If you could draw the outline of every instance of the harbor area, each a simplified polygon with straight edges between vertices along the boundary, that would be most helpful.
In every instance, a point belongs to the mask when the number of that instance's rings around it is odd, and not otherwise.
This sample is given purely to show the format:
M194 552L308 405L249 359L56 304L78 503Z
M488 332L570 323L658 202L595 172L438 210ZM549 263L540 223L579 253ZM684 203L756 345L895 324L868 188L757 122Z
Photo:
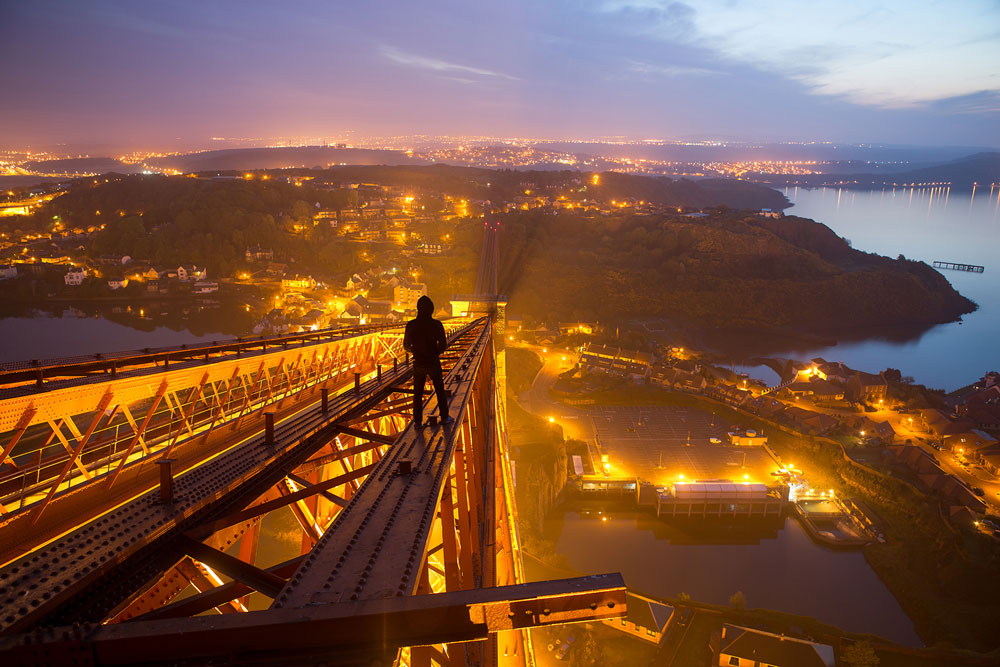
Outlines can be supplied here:
M588 448L590 460L582 463L577 455L570 467L580 499L621 502L667 521L721 519L725 520L778 519L788 514L794 516L816 542L836 548L860 548L874 539L864 516L854 504L835 499L832 491L810 489L802 471L782 461L767 444L767 434L726 423L709 411L679 406L600 406L587 411L593 426L594 445Z
M866 519L852 503L846 504L835 498L833 492L820 492L821 495L811 494L797 499L792 505L797 516L806 529L814 539L834 548L858 548L872 542L874 537L865 524Z

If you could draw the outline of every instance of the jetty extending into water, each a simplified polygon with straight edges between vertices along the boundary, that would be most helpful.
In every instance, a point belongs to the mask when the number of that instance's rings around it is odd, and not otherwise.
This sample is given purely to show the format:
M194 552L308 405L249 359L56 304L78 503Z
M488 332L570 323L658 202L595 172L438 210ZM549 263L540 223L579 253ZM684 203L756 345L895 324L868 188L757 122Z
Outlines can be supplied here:
M982 273L984 272L984 266L963 264L939 261L935 260L933 263L933 268L956 270L969 272Z

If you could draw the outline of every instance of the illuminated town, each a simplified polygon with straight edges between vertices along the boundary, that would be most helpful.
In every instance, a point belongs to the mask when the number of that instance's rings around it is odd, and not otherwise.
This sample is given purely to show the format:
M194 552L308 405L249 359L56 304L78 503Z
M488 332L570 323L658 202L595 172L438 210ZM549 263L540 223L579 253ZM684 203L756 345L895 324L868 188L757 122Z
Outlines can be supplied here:
M875 667L997 664L1000 653L1000 360L995 346L1000 177L992 7L912 8L823 8L633 2L445 6L441 3L298 7L183 2L163 7L97 2L12 6L0 45L6 89L16 91L0 116L0 664L476 666Z

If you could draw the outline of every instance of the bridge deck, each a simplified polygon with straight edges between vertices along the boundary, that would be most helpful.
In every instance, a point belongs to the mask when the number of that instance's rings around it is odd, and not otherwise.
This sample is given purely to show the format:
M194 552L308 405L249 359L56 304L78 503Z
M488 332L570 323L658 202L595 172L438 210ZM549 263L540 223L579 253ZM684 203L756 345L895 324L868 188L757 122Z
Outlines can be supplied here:
M306 606L318 592L326 603L414 594L424 553L452 462L462 425L461 419L472 396L472 386L489 338L487 328L483 327L445 380L446 391L456 399L448 406L454 421L449 425L417 429L411 424L377 465L365 485L338 516L334 524L275 600L275 607ZM409 462L410 472L400 473L400 463ZM426 414L433 414L429 405Z

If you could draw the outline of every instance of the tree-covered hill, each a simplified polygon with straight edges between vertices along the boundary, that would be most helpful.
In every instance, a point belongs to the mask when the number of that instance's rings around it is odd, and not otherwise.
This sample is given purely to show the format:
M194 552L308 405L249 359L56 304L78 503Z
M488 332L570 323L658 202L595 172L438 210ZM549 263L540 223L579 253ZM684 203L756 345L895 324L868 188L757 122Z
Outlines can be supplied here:
M34 214L31 223L36 229L45 229L56 218L68 229L104 224L104 229L88 239L85 249L89 255L115 254L126 255L168 266L190 263L208 267L210 276L226 276L241 267L246 247L256 245L271 248L283 258L298 257L308 264L347 261L339 253L345 249L340 244L333 255L318 233L315 238L293 233L295 223L310 223L317 206L335 208L346 203L348 193L303 188L275 180L236 180L216 181L182 177L109 175L103 178L76 180L69 191L46 204Z
M547 216L528 211L505 220L501 242L502 280L512 311L543 319L605 319L667 318L701 327L744 328L824 333L896 325L923 325L949 321L975 309L975 304L958 294L945 278L925 264L902 259L895 260L854 250L824 225L796 217L771 219L744 212L726 212L699 219L672 216L587 219L574 215Z
M611 320L665 318L700 327L773 329L823 333L896 325L926 325L953 320L976 306L956 292L940 274L924 264L859 252L824 225L796 217L771 218L722 206L706 217L688 217L675 213L637 215L611 206L600 213L539 208L500 215L501 233L502 286L510 299L511 310L540 320L563 319ZM75 181L69 191L40 208L29 222L40 230L58 220L67 229L104 224L104 229L86 240L87 254L126 254L162 265L205 264L213 278L244 270L244 248L258 244L274 249L276 261L291 262L290 270L337 278L370 265L400 259L401 247L344 240L327 225L311 224L316 208L337 209L354 204L355 190L324 187L349 182L369 182L401 186L421 197L428 193L472 198L481 192L495 204L528 191L534 196L609 201L626 197L665 204L660 210L729 198L770 196L785 201L779 193L747 184L725 185L717 197L704 184L607 173L599 175L598 184L576 172L523 172L438 166L362 167L282 172L286 176L310 176L300 187L277 177L221 180L155 176L113 176ZM426 237L451 238L449 254L411 259L421 264L423 277L438 298L472 290L482 238L482 220L473 217L413 223Z
M92 158L69 158L35 161L31 161L24 163L23 167L38 174L98 174L110 172L125 173L135 173L142 169L126 164L116 159L108 157L94 157Z

